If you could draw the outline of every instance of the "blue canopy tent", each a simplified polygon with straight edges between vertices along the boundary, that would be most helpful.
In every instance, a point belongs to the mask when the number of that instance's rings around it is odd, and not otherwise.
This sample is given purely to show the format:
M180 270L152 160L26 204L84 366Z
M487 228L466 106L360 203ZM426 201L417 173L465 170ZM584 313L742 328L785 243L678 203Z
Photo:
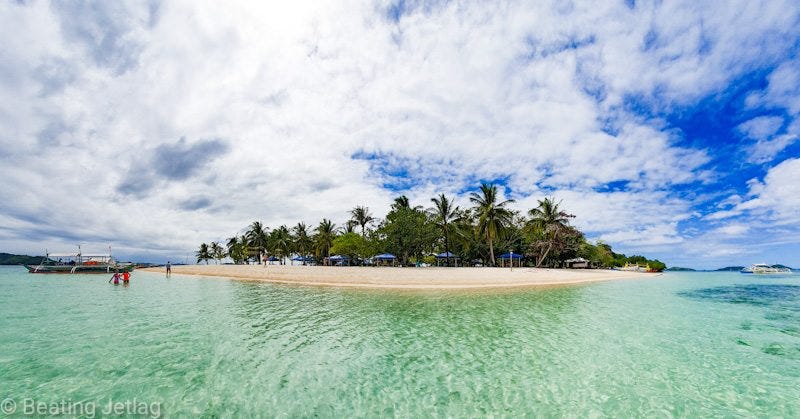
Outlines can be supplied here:
M517 253L507 252L499 256L499 260L501 261L502 267L509 263L513 269L514 263L521 268L521 263L523 258L523 254Z
M376 256L373 258L376 262L383 263L388 265L390 263L394 266L395 262L397 261L397 257L393 255L388 253L384 253Z
M335 255L328 258L328 259L331 265L344 265L346 261L349 266L349 264L350 258L346 256L340 255Z
M292 266L294 261L298 261L303 262L304 265L307 262L312 262L313 260L314 259L310 256L298 256L300 255L296 256L291 259L292 263Z
M437 266L439 266L441 260L445 260L448 266L450 260L454 260L455 261L455 265L458 266L458 260L459 260L458 256L454 254L451 252L441 252L443 253L436 254L435 257L437 262Z
M273 264L273 262L278 262L279 260L278 258L274 256L270 256L267 260L268 260L269 264Z

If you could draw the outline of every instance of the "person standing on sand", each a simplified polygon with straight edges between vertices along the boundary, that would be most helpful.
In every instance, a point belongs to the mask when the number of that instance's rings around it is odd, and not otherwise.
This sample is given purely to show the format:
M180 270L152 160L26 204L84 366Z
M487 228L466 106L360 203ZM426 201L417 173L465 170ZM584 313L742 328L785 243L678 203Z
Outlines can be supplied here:
M169 260L166 265L166 277L170 277L171 275L171 264Z

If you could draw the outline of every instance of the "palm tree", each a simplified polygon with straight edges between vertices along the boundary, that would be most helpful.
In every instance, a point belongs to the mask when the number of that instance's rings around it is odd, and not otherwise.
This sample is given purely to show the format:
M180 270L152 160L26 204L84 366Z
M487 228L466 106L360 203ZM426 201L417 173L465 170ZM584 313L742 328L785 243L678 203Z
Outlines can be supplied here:
M567 213L559 208L561 201L557 203L551 198L546 197L538 202L538 206L530 210L528 214L531 218L528 225L544 233L547 242L547 247L537 260L536 267L540 266L550 252L562 233L569 229L569 219L576 216Z
M403 195L400 196L394 199L394 203L392 204L392 208L396 210L406 208L404 209L409 209L410 207L410 202L407 196Z
M222 246L217 242L212 242L209 248L210 254L217 264L219 264L219 261L226 256L225 252Z
M269 236L269 246L272 251L280 256L282 265L284 262L284 258L290 254L293 243L291 235L287 226L283 225L272 231Z
M305 223L300 222L292 229L294 236L294 242L296 249L300 250L300 255L303 259L303 265L306 265L306 249L311 246L311 238L309 237L307 228Z
M506 200L498 203L497 189L496 185L483 183L480 188L481 193L473 192L470 195L470 201L474 203L478 219L477 227L481 235L485 237L489 247L491 265L495 266L495 261L493 249L493 242L499 235L503 233L504 228L512 222L513 213L504 207L510 203L514 202L514 200Z
M392 210L412 209L416 210L422 210L422 206L415 206L412 208L408 196L402 195L394 199L394 203L391 206Z
M240 236L242 237L236 236L230 237L226 243L227 250L228 256L230 256L234 263L238 264L245 261L249 256L249 251L248 240L245 235Z
M444 238L445 250L447 257L447 263L449 267L450 256L449 243L450 228L452 227L452 221L458 216L459 208L457 207L453 207L452 201L447 199L447 198L443 193L437 198L432 198L431 200L435 206L430 210L430 214L433 216L434 222L441 229Z
M264 227L260 221L253 221L245 234L249 246L252 250L256 250L266 252L268 244L268 228ZM258 263L261 263L260 259Z
M206 243L202 243L200 246L199 251L195 252L197 259L197 263L204 261L208 264L208 260L212 258L210 254L208 245Z
M227 252L228 254L234 262L234 263L238 263L237 251L238 241L238 237L236 236L228 238L226 244Z
M349 233L353 233L355 232L355 228L358 224L358 223L351 219L346 222L344 228L344 232L345 234Z
M376 220L370 213L368 207L360 206L356 206L350 213L353 221L360 225L362 230L362 237L366 237L366 226Z
M337 229L334 223L327 219L323 219L314 231L316 232L314 239L315 241L317 256L323 255L326 257L330 257L330 252L333 242L337 235Z

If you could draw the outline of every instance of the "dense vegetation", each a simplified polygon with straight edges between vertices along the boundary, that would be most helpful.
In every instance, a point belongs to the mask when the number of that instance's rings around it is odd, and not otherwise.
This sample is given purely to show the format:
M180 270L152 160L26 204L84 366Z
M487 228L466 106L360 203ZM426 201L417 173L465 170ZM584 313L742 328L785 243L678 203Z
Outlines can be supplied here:
M717 271L724 272L722 271L729 272L727 271L733 272L737 272L742 270L743 268L744 270L744 266L729 266L721 268L714 270Z
M451 252L454 256L441 262L445 264L497 266L499 255L511 251L525 256L525 265L540 267L562 267L568 259L581 257L590 261L594 267L610 267L631 264L648 265L658 271L667 267L658 260L649 260L642 256L627 256L613 252L610 246L602 242L588 243L583 233L569 223L575 217L562 209L561 204L548 197L539 201L538 206L524 214L507 208L513 200L499 201L497 187L492 184L482 184L479 190L470 194L471 208L458 208L443 194L430 200L430 207L412 206L406 195L396 198L389 213L382 219L376 218L367 207L359 206L350 211L350 219L339 228L330 220L324 219L313 229L302 223L290 227L283 225L271 230L258 221L252 222L243 235L229 238L225 244L215 242L201 244L196 254L198 263L230 257L236 264L258 259L260 255L270 255L282 263L288 257L295 255L318 261L334 255L346 256L355 263L382 253L390 253L396 256L400 264L405 265L421 262L432 263L434 254Z
M18 255L6 253L0 253L0 265L10 265L33 264L39 264L42 260L44 256L36 256Z

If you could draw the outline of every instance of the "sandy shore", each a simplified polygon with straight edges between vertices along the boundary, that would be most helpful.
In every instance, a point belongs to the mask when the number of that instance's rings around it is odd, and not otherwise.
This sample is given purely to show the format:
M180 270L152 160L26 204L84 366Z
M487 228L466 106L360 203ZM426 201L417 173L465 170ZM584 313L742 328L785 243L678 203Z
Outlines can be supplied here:
M512 272L509 268L434 268L343 267L255 265L183 265L172 267L172 274L222 277L240 280L250 280L290 284L317 286L399 289L470 289L493 288L531 287L580 284L612 280L653 278L658 274L605 270L585 270L514 268ZM164 267L140 269L144 271L164 273Z

